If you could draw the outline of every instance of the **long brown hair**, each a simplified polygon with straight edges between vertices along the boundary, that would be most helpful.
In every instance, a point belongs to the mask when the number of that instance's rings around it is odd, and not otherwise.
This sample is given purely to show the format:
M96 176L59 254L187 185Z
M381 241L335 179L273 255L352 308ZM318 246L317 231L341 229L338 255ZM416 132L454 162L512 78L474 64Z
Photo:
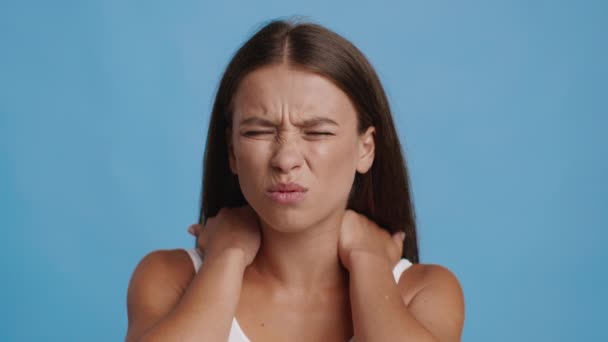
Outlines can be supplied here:
M364 55L349 41L337 34L317 24L277 20L267 24L251 37L235 54L228 65L219 84L212 111L209 127L204 160L199 223L204 223L207 218L215 216L222 207L235 207L247 204L240 188L237 176L230 171L228 153L227 128L231 127L233 99L239 84L246 74L260 67L275 64L288 63L321 75L332 81L348 95L358 112L358 130L360 135L370 126L375 126L375 159L369 171L364 174L356 174L347 207L366 216L391 233L402 231L406 233L403 256L415 264L419 262L415 215L406 163L402 153L387 97L375 71Z

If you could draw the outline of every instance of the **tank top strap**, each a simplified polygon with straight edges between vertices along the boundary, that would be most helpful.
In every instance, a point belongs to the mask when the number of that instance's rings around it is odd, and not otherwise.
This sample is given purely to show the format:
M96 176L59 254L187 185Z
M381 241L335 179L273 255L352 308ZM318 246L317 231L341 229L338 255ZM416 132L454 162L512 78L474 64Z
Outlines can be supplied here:
M402 257L393 269L393 275L396 283L398 283L401 276L403 272L409 268L412 264L408 259Z
M188 249L184 249L188 254L192 260L195 271L195 273L198 272L202 264L202 260L201 255L197 248L192 248Z

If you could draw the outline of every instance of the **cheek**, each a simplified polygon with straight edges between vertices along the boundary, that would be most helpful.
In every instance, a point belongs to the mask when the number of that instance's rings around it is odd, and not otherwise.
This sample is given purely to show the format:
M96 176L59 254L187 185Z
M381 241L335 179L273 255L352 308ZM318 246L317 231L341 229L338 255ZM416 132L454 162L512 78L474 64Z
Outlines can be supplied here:
M262 141L239 141L234 144L235 164L238 175L239 185L244 196L248 203L259 212L260 208L259 206L264 197L263 190L268 184L268 176L272 147L271 149L270 143L266 143Z
M313 172L317 178L317 180L322 186L322 191L330 190L333 193L345 198L347 197L353 182L356 169L356 164L355 159L356 151L354 147L344 142L337 142L332 145L329 144L324 146L320 145L312 149L311 155L313 155L312 162Z
M241 182L246 181L246 179L256 175L260 176L261 173L265 172L270 157L269 155L270 147L261 142L238 142L234 146L235 160L236 168Z

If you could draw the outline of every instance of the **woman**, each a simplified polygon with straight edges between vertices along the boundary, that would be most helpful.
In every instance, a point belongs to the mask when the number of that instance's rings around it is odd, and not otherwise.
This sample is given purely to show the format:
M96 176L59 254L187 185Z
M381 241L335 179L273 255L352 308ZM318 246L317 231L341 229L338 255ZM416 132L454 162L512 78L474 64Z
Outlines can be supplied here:
M191 233L200 236L197 247L204 252L204 259L194 250L163 250L150 253L136 267L128 289L128 341L349 341L354 335L358 341L460 341L464 318L463 295L458 281L450 271L440 266L419 264L414 215L407 172L387 100L376 73L360 51L342 37L318 25L275 21L262 28L239 49L228 66L220 83L212 112L205 155L200 225L191 226Z

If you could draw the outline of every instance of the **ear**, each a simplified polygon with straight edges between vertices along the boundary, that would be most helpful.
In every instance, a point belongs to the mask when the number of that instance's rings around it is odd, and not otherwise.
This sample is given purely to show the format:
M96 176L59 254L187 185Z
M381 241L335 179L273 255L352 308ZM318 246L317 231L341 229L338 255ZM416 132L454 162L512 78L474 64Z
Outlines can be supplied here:
M357 171L362 174L364 174L370 169L373 164L374 159L375 155L375 127L371 126L363 133L359 137L359 148L358 146L359 153L357 163Z
M225 132L226 136L226 140L228 149L228 153L229 165L231 170L233 174L237 175L236 160L233 147L232 138L232 131L231 127L227 127Z

